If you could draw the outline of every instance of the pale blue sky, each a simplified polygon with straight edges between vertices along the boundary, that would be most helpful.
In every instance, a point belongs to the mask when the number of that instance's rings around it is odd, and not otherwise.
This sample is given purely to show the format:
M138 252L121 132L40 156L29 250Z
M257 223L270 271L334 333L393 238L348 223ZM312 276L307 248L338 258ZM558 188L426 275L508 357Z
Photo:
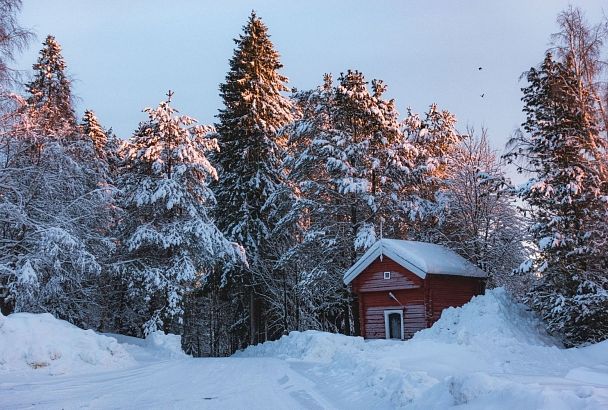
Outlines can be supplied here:
M559 0L473 1L289 1L83 0L25 0L20 21L35 31L38 37L18 61L19 69L29 69L34 62L41 43L47 34L54 34L62 46L69 72L74 79L73 90L79 98L77 109L80 115L85 108L94 109L104 126L113 128L122 137L128 137L144 117L141 110L162 100L168 88L175 91L174 104L183 113L193 116L203 123L211 123L221 104L218 94L218 84L223 81L234 46L232 39L239 34L251 10L255 9L269 27L272 40L282 56L283 73L290 78L290 85L304 90L321 83L324 72L337 74L350 68L362 70L369 79L380 78L387 83L401 113L409 106L421 113L433 102L455 113L462 129L468 124L488 127L494 147L501 149L511 133L522 121L520 88L524 85L519 79L522 72L541 61L551 33L556 31L555 16L569 4L580 5L591 21L597 22L608 9L606 0L566 1Z

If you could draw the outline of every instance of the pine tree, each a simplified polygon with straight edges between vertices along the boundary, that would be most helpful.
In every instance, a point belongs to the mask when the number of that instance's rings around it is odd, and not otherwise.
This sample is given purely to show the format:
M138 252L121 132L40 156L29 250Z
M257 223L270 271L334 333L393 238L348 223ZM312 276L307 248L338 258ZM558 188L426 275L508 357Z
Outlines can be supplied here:
M122 143L117 136L113 134L112 130L105 130L101 125L95 114L92 110L85 110L80 126L80 132L84 138L84 143L89 146L93 146L94 152L89 153L94 155L92 167L94 167L98 174L105 183L112 184L113 178L117 176L117 171L121 161L119 155L121 144Z
M206 157L206 152L217 148L216 140L207 136L213 130L209 127L195 125L195 120L189 117L176 115L176 110L170 106L170 97L156 108L144 109L150 119L140 125L125 150L125 161L119 181L120 195L119 202L124 211L117 235L120 242L115 270L125 287L125 298L117 308L120 313L114 326L122 331L137 335L147 334L158 329L180 334L183 330L184 296L194 287L210 280L226 283L228 277L213 278L217 274L216 265L236 263L240 258L240 248L226 239L215 225L209 214L216 201L208 185L218 174Z
M362 72L348 71L339 78L337 86L333 84L331 76L326 75L322 86L314 90L299 93L294 96L301 116L290 128L290 155L286 163L295 193L291 211L281 222L299 226L299 239L286 254L285 260L291 272L298 272L298 287L301 291L302 322L308 327L348 333L352 333L353 314L350 294L342 283L341 277L361 253L375 242L384 220L385 233L398 226L405 205L395 193L408 181L415 152L402 133L393 101L384 99L385 85L380 81L374 80L370 91Z
M96 153L99 158L103 159L107 158L106 147L108 143L108 137L106 131L103 129L93 111L89 110L85 110L81 125L83 134L89 138L93 145Z
M29 94L27 101L29 108L36 111L43 127L49 133L53 133L66 128L75 128L76 120L72 104L71 84L66 73L66 65L61 52L61 47L53 36L48 35L39 54L38 62L32 66L35 72L33 80L26 85L26 89Z
M533 172L533 177L521 188L519 195L531 207L528 211L533 221L531 232L539 247L539 255L522 267L540 276L539 285L530 293L530 303L546 318L549 330L562 336L569 345L602 340L608 337L608 281L606 277L605 245L607 216L605 174L605 141L600 137L594 97L580 85L580 79L573 68L573 60L557 61L548 53L540 68L533 68L527 73L528 87L523 89L524 111L527 117L522 133L512 142L514 148L509 158L526 160L518 169Z
M411 167L411 173L404 181L403 185L396 190L405 203L404 210L407 214L407 218L401 218L404 223L401 227L402 236L423 241L433 241L433 234L439 224L444 205L442 196L447 187L446 183L450 177L450 170L454 162L454 156L462 139L462 135L456 131L456 117L451 113L445 110L439 110L436 104L432 104L422 119L419 114L409 111L406 118L403 122L404 133L407 141L413 148L414 153Z
M249 343L259 341L261 309L260 295L264 293L262 277L273 274L270 238L273 227L271 211L267 206L269 198L281 187L285 180L281 167L282 155L284 142L279 130L291 121L291 103L281 93L287 90L287 78L277 72L282 67L278 54L269 38L267 27L253 11L241 35L235 40L236 46L225 82L219 86L224 105L218 116L217 132L220 151L213 157L217 161L220 178L214 189L218 202L217 215L218 225L228 238L244 245L249 263L249 268L239 274L239 285L235 281L235 293L239 295L241 306L249 306Z

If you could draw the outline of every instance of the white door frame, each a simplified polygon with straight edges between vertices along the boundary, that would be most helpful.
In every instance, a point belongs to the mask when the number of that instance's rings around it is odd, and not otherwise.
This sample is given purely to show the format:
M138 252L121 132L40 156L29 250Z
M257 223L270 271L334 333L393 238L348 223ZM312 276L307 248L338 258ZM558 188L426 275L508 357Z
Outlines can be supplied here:
M386 339L390 339L390 334L389 329L390 331L389 316L390 314L397 313L400 315L401 319L401 340L404 340L404 334L403 313L403 309L392 309L390 310L384 310L385 332L385 337Z

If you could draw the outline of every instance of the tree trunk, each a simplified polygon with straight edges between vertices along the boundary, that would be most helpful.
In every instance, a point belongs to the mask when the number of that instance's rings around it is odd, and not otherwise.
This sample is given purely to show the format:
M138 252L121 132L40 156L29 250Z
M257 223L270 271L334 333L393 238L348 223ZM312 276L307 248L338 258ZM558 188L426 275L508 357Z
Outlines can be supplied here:
M250 290L250 345L257 344L258 340L259 325L258 316L258 309L259 311L258 301L255 294L255 291L252 287Z

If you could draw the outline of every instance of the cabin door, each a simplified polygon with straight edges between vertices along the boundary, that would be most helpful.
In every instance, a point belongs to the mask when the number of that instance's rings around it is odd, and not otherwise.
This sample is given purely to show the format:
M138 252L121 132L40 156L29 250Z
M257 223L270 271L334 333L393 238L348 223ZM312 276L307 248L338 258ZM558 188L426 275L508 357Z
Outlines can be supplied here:
M404 339L403 316L403 310L384 310L385 327L385 331L386 339L397 339L402 340Z

